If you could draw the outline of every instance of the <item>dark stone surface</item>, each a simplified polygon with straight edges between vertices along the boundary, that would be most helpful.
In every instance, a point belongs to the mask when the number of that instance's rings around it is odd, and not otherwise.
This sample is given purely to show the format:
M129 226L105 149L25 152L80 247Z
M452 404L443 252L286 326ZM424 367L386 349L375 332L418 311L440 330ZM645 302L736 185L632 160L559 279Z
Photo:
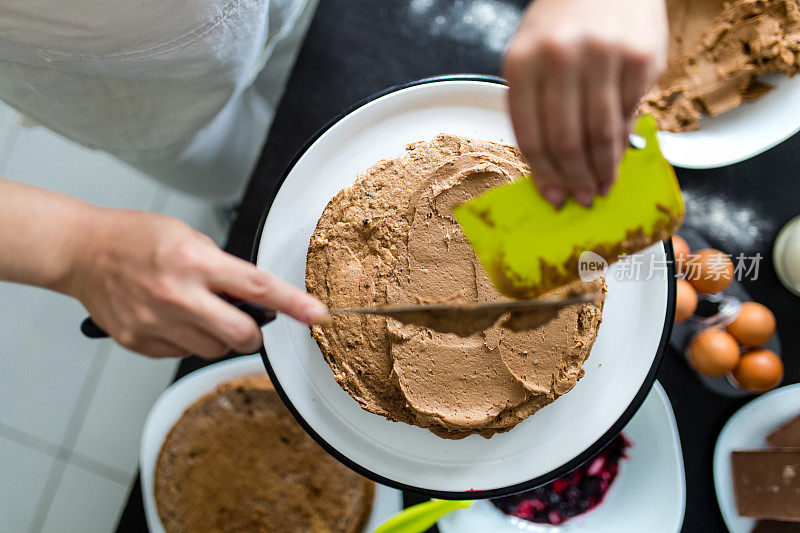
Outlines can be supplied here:
M315 16L271 128L268 139L230 234L227 250L248 258L266 199L296 152L317 130L343 110L371 94L391 86L424 77L452 73L499 74L500 53L497 38L510 30L495 25L493 31L463 24L463 15L476 7L489 6L496 17L518 11L526 2L491 0L434 0L428 1L322 0ZM780 285L772 268L771 247L775 234L784 223L800 212L800 180L794 175L800 166L800 137L796 136L772 150L743 163L720 169L701 171L678 170L679 179L686 194L688 210L687 224L700 231L712 244L733 255L762 253L759 279L743 283L754 299L770 307L776 313L786 367L785 384L800 381L800 330L796 326L800 302ZM666 355L658 377L670 396L681 435L687 482L687 499L684 532L725 531L713 491L712 456L717 434L730 415L748 400L722 397L704 388L679 355L671 351ZM142 531L146 529L138 478L117 531ZM208 363L193 358L182 362L177 375L182 376ZM406 504L425 500L413 495L406 495Z

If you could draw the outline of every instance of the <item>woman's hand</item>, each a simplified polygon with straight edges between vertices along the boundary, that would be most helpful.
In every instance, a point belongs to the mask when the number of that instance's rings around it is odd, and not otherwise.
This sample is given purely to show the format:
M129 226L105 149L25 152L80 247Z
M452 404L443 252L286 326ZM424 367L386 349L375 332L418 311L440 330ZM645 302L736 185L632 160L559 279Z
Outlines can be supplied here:
M591 206L595 193L606 194L616 178L617 169L627 143L627 138L635 109L641 96L666 65L668 28L665 0L535 0L527 10L506 51L503 68L509 87L509 104L511 117L519 146L531 166L534 179L541 193L554 205L560 206L569 193L585 207Z
M221 251L211 239L175 219L151 213L93 208L93 216L87 232L71 244L74 259L67 275L57 289L78 298L89 311L94 321L123 346L146 355L157 357L197 355L212 359L233 350L244 353L256 352L261 344L261 331L253 319L217 296L223 294L239 299L256 302L306 323L326 320L327 308L314 297L243 260Z

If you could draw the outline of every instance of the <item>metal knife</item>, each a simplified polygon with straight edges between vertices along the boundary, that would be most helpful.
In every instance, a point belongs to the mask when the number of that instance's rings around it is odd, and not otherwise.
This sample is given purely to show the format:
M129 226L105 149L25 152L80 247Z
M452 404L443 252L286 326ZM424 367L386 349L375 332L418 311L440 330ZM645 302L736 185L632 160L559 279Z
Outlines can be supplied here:
M504 314L511 313L511 320L506 321L508 328L517 330L535 327L555 316L559 309L573 305L600 302L604 297L603 292L590 292L585 293L534 299L481 302L462 302L456 301L423 303L411 305L391 306L372 306L330 309L330 313L333 317L352 314L389 316L404 323L421 325L442 332L455 333L461 336L467 336L491 326ZM231 304L248 314L261 326L265 325L275 319L277 315L275 311L251 302L236 301ZM88 316L81 325L82 334L90 338L105 338L109 335Z

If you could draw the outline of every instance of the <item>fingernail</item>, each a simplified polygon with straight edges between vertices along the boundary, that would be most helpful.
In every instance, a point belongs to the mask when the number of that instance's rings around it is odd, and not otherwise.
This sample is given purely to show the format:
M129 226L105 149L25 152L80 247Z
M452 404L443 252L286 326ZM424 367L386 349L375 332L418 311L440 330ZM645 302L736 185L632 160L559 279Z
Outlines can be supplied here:
M592 192L587 189L579 189L574 192L573 196L577 202L586 208L591 207L593 202L593 196Z
M559 208L563 205L564 199L564 193L562 189L555 187L549 187L542 190L542 195L552 204L557 208Z
M316 325L325 326L331 324L333 320L332 316L326 307L321 305L313 310L309 314L309 318L307 321L309 325Z
M330 313L326 313L313 318L309 322L310 325L314 325L325 326L329 325L333 322L333 318Z
M259 330L258 338L253 340L253 342L250 346L250 348L248 352L247 350L247 354L253 354L259 352L261 347L263 344L263 339L260 331Z

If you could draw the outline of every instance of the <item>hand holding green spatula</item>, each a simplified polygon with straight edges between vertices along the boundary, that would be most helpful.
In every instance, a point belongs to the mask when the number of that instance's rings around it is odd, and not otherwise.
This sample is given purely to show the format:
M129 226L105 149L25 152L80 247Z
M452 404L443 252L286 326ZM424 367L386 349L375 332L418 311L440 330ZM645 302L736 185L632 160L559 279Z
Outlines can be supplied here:
M455 208L453 213L495 287L504 295L514 298L532 298L579 279L578 263L582 252L591 251L609 263L616 261L621 255L634 253L670 236L679 226L684 214L684 206L674 171L661 153L656 140L656 121L649 115L637 120L635 131L646 143L642 148L628 148L621 163L617 180L606 197L596 197L592 208L586 208L570 199L558 210L541 196L530 179L520 179L513 183L495 188Z

